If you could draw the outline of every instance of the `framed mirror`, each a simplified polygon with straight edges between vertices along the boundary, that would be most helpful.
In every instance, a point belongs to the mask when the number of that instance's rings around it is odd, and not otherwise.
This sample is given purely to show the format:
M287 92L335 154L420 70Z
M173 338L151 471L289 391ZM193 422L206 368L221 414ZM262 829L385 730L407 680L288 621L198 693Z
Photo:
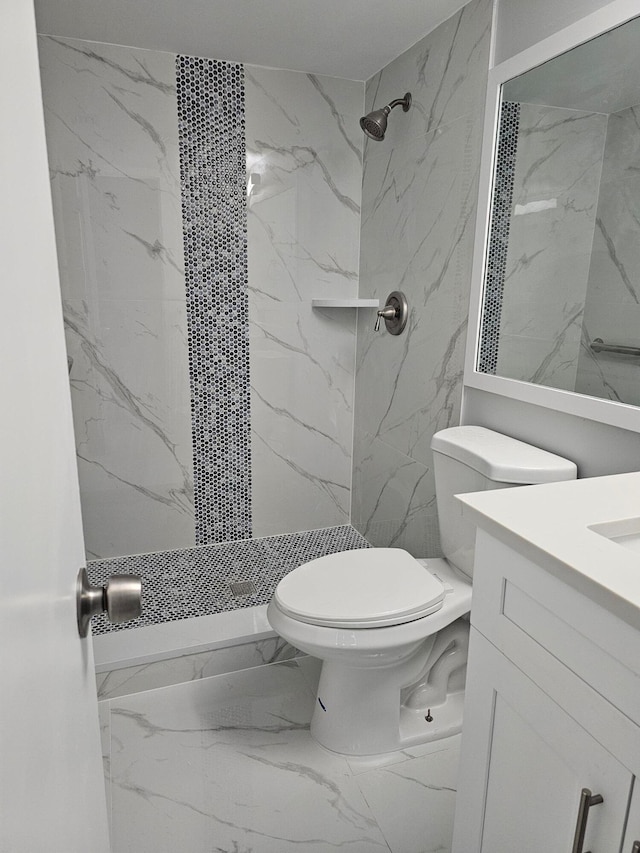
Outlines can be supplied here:
M640 432L640 52L639 4L619 1L600 11L492 69L489 78L465 384L474 387Z

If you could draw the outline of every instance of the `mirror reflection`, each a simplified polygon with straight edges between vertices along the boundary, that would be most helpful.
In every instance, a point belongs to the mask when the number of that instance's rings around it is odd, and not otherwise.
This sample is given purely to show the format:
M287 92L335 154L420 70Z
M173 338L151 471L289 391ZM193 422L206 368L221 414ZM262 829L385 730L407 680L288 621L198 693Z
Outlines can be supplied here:
M640 63L636 47L640 33L638 18L516 78L503 85L495 171L478 371L635 405L640 405Z

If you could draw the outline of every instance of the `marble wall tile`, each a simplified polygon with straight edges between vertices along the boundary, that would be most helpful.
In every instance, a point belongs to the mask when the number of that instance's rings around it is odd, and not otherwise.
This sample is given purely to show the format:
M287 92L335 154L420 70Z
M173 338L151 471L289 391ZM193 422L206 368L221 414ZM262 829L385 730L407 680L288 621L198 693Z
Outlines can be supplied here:
M189 413L189 394L183 371L186 356L184 303L177 300L95 300L89 309L86 301L64 299L67 351L72 360L70 379L87 553L90 558L173 548L177 541L193 545L193 484L191 472L191 436Z
M357 399L356 424L424 465L431 465L430 439L434 431L457 422L468 308L467 304L471 263L477 173L474 154L479 145L479 126L471 116L437 130L407 146L401 154L392 155L385 176L374 197L365 196L363 208L363 232L369 230L383 238L363 245L362 276L369 286L368 293L384 299L391 288L405 292L410 306L409 324L401 336L391 337L385 330L375 334L369 317L359 317L357 387L364 389ZM382 163L372 161L371 169L381 171ZM375 160L387 160L387 154L376 154Z
M440 126L472 113L483 113L491 21L491 3L487 0L472 0L453 16L400 56L395 59L367 82L365 100L366 111L381 107L410 90L412 97L412 107L406 115L400 115L401 107L396 108L390 117L385 142L389 148L412 136L423 136ZM367 152L384 144L367 140Z
M307 303L266 305L251 320L252 387L253 522L255 536L297 531L325 525L341 525L349 522L355 337L353 311L316 311Z
M303 654L277 636L273 639L212 650L190 655L186 655L97 674L96 679L99 700L111 699L158 688L214 676L299 657Z
M252 294L263 294L269 300L297 302L315 297L343 297L357 295L362 159L362 134L358 124L363 98L363 84L286 71L279 71L246 65L245 72L249 269L249 287ZM261 303L254 301L251 306L254 313Z
M579 357L582 323L605 140L607 118L603 115L521 103L511 219L503 296L497 370L498 375L574 390ZM549 206L536 210L530 206L541 202Z
M91 559L194 546L193 469L187 346L174 55L46 37L41 40L42 69L68 337L87 548ZM358 124L365 92L362 83L245 66L246 128L253 449L253 534L260 536L343 524L349 520L356 312L310 311L310 298L358 295L362 151L363 139Z
M602 338L605 342L633 346L640 345L639 323L640 319L640 289L637 272L640 267L640 181L638 177L640 161L639 107L633 107L609 116L585 309L583 344L579 361L576 391L636 405L640 405L640 392L637 379L638 359L607 353L596 354L588 347L593 338Z
M260 536L346 523L349 519L355 340L355 311L312 311L310 299L357 296L358 286L362 156L362 134L358 125L364 92L362 84L305 74L245 66L252 436L252 507L254 535Z
M367 434L356 431L354 445L353 524L372 545L380 547L396 547L403 548L416 556L430 556L440 553L440 546L433 469L398 451L384 442Z
M458 423L461 393L483 113L492 8L488 0L474 0L369 81L366 87L366 109L379 106L411 90L414 105L406 115L397 109L390 117L386 140L366 143L364 157L360 275L360 297L376 296L384 300L391 290L404 290L410 305L409 325L397 339L382 331L374 335L371 317L358 318L352 517L354 525L375 544L404 546L416 556L437 556L439 547L430 443L434 431Z
M78 449L86 547L91 558L194 545L192 452L189 417L190 403L184 311L184 287L174 57L168 54L44 36L40 41L43 94L69 355L72 359L71 384Z

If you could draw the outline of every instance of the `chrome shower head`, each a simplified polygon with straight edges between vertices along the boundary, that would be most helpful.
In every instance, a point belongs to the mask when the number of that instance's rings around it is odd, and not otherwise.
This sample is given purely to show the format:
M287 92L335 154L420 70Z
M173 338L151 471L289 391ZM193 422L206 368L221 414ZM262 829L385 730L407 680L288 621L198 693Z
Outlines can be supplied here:
M411 105L411 94L407 92L403 98L394 100L384 107L373 111L360 119L360 126L367 136L376 141L380 141L384 139L387 126L387 118L392 109L397 106L402 106L404 112L408 111Z

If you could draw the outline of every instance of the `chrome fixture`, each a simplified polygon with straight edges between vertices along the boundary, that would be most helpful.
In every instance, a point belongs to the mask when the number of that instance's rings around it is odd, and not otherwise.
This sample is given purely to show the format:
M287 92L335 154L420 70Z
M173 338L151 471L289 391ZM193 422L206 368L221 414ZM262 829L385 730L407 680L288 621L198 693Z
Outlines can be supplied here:
M394 100L382 108L373 111L360 119L360 126L367 136L376 141L383 141L387 126L387 118L392 109L397 106L402 106L404 112L409 111L411 104L411 93L407 92L403 98Z
M590 345L590 347L595 353L606 352L616 353L633 356L640 356L640 347L635 347L616 344L607 344L600 338L595 338Z
M89 583L86 568L81 568L78 574L76 589L78 630L81 637L87 637L91 617L106 611L111 622L119 623L131 620L140 616L142 610L141 599L142 582L140 577L135 575L111 575L106 586L94 586Z
M378 331L380 327L380 320L384 319L386 328L389 333L393 335L398 335L402 333L406 325L408 318L408 303L404 294L398 290L390 293L386 300L385 307L377 311L377 317L374 331Z
M603 797L599 794L592 795L591 789L583 788L581 793L576 828L572 850L572 853L583 853L583 848L586 832L589 809L594 806L604 802Z
M239 598L256 594L257 590L254 583L251 581L235 581L228 584L231 594L235 598Z

